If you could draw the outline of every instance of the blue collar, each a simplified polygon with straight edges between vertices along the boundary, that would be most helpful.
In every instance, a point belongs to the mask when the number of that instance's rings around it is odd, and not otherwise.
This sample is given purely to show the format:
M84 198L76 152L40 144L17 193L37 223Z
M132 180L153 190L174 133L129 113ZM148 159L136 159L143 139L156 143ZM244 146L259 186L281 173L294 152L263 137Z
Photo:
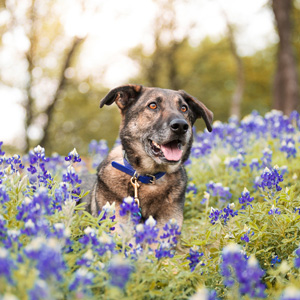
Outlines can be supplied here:
M111 165L115 168L133 177L135 176L141 182L147 184L155 184L156 180L157 180L165 175L165 172L159 172L153 175L148 174L144 175L138 175L136 171L129 163L124 156L123 162L124 160L124 165L121 164L115 161L112 161Z

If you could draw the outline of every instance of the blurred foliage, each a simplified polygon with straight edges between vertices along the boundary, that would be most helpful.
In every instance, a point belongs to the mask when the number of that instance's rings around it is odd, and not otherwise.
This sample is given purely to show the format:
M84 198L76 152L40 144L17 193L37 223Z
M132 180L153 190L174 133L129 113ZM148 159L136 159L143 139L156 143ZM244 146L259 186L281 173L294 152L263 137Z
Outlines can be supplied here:
M89 86L89 82L80 83L72 81L68 85L63 94L56 105L52 123L50 127L50 138L45 146L46 150L50 153L55 150L56 152L66 154L75 147L80 150L80 154L87 155L88 147L88 143L93 139L99 140L106 139L110 147L113 145L118 135L118 129L120 121L118 110L116 105L106 106L105 109L100 110L100 101L108 91L107 89L90 89L86 91ZM83 83L86 89L80 92L79 89L82 89Z

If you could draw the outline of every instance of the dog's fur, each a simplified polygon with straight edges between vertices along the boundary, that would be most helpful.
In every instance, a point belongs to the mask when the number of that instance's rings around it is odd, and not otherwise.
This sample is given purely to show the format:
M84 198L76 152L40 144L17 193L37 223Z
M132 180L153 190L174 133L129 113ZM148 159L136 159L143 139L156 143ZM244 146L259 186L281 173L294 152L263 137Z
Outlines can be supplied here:
M156 88L150 88L139 85L128 85L114 88L101 100L100 107L116 103L120 110L122 117L120 128L121 145L113 149L108 156L99 166L95 178L83 178L85 182L90 184L94 181L90 194L84 200L87 204L86 208L93 216L97 216L99 211L107 202L111 203L115 202L116 218L121 223L126 220L119 215L120 205L125 197L133 195L133 188L130 182L131 176L111 166L113 160L123 165L124 150L129 162L139 175L154 174L158 172L167 172L164 176L157 180L155 184L145 184L141 183L138 192L143 223L150 215L155 219L160 230L171 218L175 218L181 228L183 220L183 211L187 179L183 164L189 157L193 139L192 127L197 118L203 118L209 131L213 130L211 126L213 115L211 111L207 109L205 105L185 92ZM151 141L159 145L164 145L175 140L181 144L182 154L178 161L167 160L163 154L157 155L157 148L153 147ZM150 103L155 103L157 107L149 108ZM185 107L188 109L184 113Z

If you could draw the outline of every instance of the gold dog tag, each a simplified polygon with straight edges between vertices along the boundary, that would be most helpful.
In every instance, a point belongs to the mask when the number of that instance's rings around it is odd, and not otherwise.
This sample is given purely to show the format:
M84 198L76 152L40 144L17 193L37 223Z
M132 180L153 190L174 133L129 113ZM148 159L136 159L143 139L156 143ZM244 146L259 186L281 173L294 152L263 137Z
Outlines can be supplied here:
M134 200L138 205L139 207L138 191L139 186L140 188L140 183L139 185L138 180L136 177L132 177L130 181L134 189Z

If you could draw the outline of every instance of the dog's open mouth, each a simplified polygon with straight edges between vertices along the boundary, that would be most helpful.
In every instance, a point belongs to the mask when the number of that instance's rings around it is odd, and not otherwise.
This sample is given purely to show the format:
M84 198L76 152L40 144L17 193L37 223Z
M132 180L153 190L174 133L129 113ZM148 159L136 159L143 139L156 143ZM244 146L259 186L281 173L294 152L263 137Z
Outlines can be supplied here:
M151 148L155 156L159 156L158 157L167 159L169 161L178 161L181 159L183 150L182 152L181 148L182 144L180 140L176 140L160 145L152 140L149 140Z

